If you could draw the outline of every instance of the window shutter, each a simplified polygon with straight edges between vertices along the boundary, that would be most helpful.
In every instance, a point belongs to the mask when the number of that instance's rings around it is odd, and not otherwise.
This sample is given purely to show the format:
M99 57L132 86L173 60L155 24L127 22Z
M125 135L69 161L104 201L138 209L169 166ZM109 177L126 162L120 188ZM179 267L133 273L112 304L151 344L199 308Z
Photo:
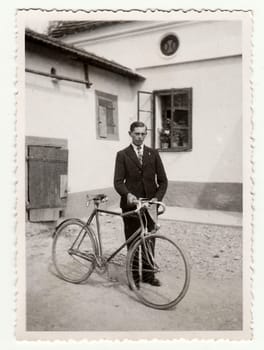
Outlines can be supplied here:
M99 105L99 112L98 125L99 137L104 138L108 137L107 136L107 110L105 106L103 106Z
M96 92L96 106L97 104L96 112L97 134L97 138L102 139L117 140L119 139L118 134L118 124L117 101L117 96L97 91Z
M138 91L137 94L137 117L138 121L140 121L144 122L147 127L147 131L148 133L145 142L146 145L153 148L155 144L155 122L153 110L153 94L152 92L144 91Z
M115 109L112 102L108 102L107 107L107 133L111 135L113 135L115 134L115 130L114 113L114 109Z

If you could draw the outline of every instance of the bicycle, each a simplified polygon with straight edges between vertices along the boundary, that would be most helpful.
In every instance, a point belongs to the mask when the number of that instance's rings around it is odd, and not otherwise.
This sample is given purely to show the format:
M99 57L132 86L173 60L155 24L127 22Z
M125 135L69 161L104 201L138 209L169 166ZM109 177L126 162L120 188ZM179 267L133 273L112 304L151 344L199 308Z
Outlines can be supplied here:
M154 232L148 232L147 227L146 211L154 204L161 208L157 215L164 213L165 209L164 203L160 202L153 202L143 199L139 200L135 209L125 213L120 213L98 208L100 204L108 199L104 194L100 194L88 199L87 204L94 201L94 208L87 222L74 218L63 221L56 229L53 236L52 257L55 268L59 276L64 280L73 283L81 283L87 280L96 267L103 271L106 269L108 263L128 244L132 242L126 258L126 271L129 285L141 302L147 306L159 309L167 309L173 307L182 300L188 290L190 279L190 269L188 261L184 252L173 240L157 233L159 226L156 222ZM121 216L138 215L140 226L128 240L127 240L108 257L103 256L101 237L99 215L102 213ZM153 286L146 281L143 276L150 272L160 279L161 287ZM97 235L94 231L91 225L95 217Z

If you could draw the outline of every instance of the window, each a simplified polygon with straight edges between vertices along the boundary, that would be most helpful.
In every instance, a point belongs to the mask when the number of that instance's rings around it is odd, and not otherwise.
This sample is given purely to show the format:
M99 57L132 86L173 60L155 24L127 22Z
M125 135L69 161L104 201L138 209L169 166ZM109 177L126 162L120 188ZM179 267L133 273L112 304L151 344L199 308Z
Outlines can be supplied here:
M161 53L162 51L163 55L168 56L174 55L177 50L179 46L179 41L176 35L172 34L169 34L162 39L160 45Z
M156 116L157 140L157 147L162 151L188 151L192 149L192 88L186 88L184 89L175 89L159 91L155 91L154 94L157 100Z
M117 96L112 95L107 93L96 91L96 114L97 134L97 138L102 139L114 140L118 140L119 136L118 131L118 124L117 101Z

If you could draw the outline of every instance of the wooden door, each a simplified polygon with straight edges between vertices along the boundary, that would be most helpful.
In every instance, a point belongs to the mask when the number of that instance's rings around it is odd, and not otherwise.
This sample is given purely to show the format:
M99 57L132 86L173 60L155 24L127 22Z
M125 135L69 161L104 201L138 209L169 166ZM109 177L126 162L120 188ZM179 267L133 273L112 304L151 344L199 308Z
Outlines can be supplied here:
M67 190L68 157L68 150L50 146L37 146L28 146L28 201L29 219L32 221L47 221L58 218L59 211L66 206Z

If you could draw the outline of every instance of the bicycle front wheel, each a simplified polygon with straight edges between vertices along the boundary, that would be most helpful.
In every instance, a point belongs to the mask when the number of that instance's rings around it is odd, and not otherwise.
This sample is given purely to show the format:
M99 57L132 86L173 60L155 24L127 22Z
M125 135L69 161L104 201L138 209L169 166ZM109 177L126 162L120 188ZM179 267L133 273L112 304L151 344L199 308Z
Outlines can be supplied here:
M97 250L96 242L90 230L81 220L75 219L69 219L62 223L57 229L53 238L52 255L53 262L59 277L69 282L76 283L81 283L89 277L95 266L95 254Z
M185 255L180 247L170 239L160 235L154 234L145 237L139 240L132 246L127 258L127 275L129 283L131 287L141 302L148 306L158 309L167 309L173 307L182 300L188 290L190 278L190 270L188 262Z

